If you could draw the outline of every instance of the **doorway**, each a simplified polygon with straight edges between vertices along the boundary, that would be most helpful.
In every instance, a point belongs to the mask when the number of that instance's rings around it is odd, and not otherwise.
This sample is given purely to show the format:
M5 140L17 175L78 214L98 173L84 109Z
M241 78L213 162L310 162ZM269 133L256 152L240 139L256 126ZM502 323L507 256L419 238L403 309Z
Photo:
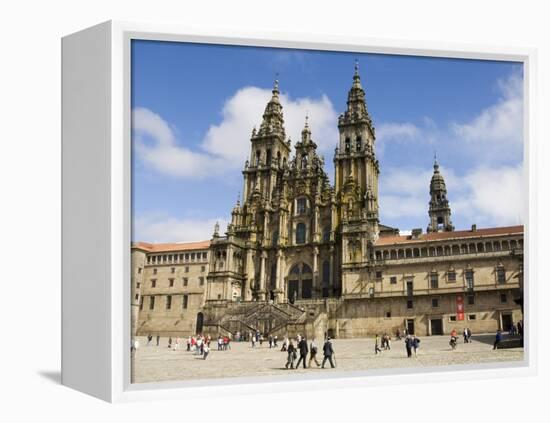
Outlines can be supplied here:
M196 325L196 334L198 334L202 333L204 320L204 316L202 312L200 312L197 314Z
M503 314L501 315L502 323L502 330L505 331L510 331L511 327L513 323L512 315L510 314Z
M409 334L415 334L414 321L414 319L407 319L406 321L406 325L408 333Z
M297 299L312 298L312 284L313 274L311 269L306 263L298 263L291 268L288 277L288 281L287 298L290 303L294 303Z
M430 320L431 330L431 335L443 335L443 324L442 319L432 319Z

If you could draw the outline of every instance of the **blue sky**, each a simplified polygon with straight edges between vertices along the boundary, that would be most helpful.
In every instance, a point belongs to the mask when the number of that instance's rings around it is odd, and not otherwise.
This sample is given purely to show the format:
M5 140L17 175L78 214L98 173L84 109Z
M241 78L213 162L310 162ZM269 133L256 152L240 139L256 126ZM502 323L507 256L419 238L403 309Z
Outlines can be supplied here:
M455 228L499 226L521 223L522 209L523 142L522 135L523 80L521 63L504 62L243 47L146 41L134 41L132 48L133 170L133 239L152 242L201 240L210 238L214 224L218 219L224 228L242 185L241 171L249 152L251 129L259 124L275 78L279 79L287 133L294 141L298 139L305 115L309 114L312 135L325 159L329 176L333 179L332 157L337 141L337 115L345 110L347 93L351 85L354 63L358 61L368 109L376 127L376 151L381 164L380 187L380 221L406 231L416 227L426 228L428 221L429 184L435 151L448 187Z

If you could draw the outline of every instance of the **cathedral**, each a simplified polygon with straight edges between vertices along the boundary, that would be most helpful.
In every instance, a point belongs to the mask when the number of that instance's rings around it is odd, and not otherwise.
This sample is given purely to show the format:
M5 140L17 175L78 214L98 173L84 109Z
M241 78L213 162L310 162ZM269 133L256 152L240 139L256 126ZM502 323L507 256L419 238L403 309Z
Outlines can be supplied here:
M335 179L331 186L306 116L300 140L293 147L286 133L278 82L274 83L271 98L265 108L259 129L253 128L250 140L250 155L244 166L242 201L238 200L231 213L231 221L224 234L216 224L211 240L193 243L152 244L137 242L132 245L132 322L136 334L186 335L202 332L214 335L245 333L258 330L266 334L350 337L358 337L399 330L424 335L436 335L468 327L477 333L505 329L522 318L523 260L523 226L458 230L453 227L445 182L436 160L429 188L428 221L426 232L415 228L410 235L400 235L399 229L383 225L379 219L379 164L375 152L375 130L367 106L357 64L344 111L338 118L339 137L334 154Z

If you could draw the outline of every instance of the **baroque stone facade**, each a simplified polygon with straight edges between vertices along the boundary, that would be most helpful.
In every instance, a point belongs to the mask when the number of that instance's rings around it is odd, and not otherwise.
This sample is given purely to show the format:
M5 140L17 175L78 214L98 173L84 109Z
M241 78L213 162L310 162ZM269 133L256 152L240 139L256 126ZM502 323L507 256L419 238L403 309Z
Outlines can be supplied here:
M405 236L379 222L378 190L379 164L375 154L375 130L368 112L357 64L345 109L338 119L339 139L334 155L335 175L334 187L330 184L306 117L304 128L291 156L291 141L286 135L278 84L276 80L259 129L252 130L250 158L243 168L243 202L236 201L226 233L222 235L217 224L211 241L185 244L134 244L132 252L132 283L134 332L141 334L187 335L194 332L229 333L256 331L284 335L298 333L321 336L355 337L406 329L423 335L440 334L469 327L475 332L495 331L523 318L517 302L523 281L523 227L519 226L455 231L443 176L436 160L430 185L429 222L425 235L420 228Z

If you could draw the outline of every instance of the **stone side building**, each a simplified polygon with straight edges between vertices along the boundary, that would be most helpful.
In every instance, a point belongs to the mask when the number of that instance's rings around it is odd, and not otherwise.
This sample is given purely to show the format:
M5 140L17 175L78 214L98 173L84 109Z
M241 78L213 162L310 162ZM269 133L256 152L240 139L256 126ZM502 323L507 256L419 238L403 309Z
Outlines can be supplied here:
M204 304L206 287L206 280L208 273L209 249L210 241L189 243L155 244L139 242L132 245L132 317L133 333L144 334L157 334L164 336L193 333L198 325L200 328L202 316L200 312Z
M475 332L494 331L522 319L521 307L515 301L520 295L523 255L523 226L518 226L454 231L444 178L436 160L430 187L427 233L415 228L407 237L379 222L378 190L379 164L375 152L375 130L368 111L357 65L345 110L338 118L339 140L334 154L335 176L334 187L330 184L306 117L303 130L292 155L291 141L285 133L283 112L276 80L259 129L252 130L250 156L243 168L243 197L234 206L226 233L222 235L217 224L211 241L185 244L134 244L132 248L133 319L135 332L186 335L196 332L225 333L259 331L283 335L299 333L318 336L356 337L405 329L423 335L442 334L468 327Z

